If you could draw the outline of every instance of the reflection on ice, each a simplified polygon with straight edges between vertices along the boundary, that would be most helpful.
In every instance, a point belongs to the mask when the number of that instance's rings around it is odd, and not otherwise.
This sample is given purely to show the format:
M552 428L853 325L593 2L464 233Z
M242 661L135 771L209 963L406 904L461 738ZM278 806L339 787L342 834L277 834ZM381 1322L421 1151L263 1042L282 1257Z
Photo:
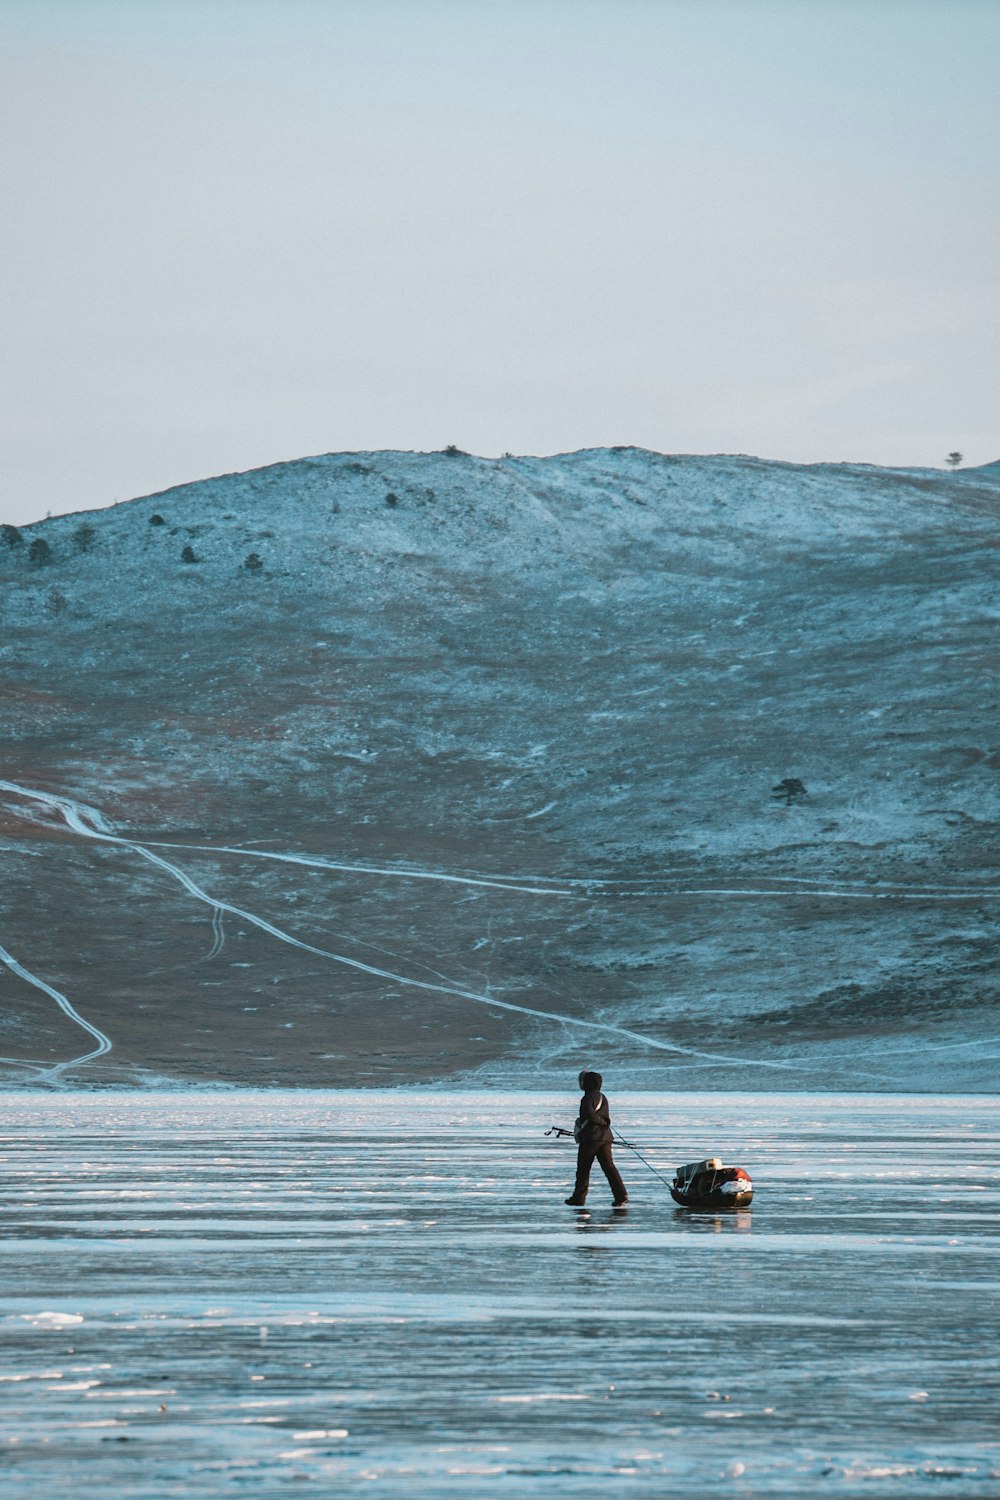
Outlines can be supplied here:
M40 1327L59 1328L72 1326L83 1322L82 1315L71 1313L48 1312L20 1314L22 1321L33 1323Z
M0 1108L4 1155L0 1385L3 1500L47 1500L71 1487L80 1500L120 1493L133 1500L212 1499L231 1484L251 1500L272 1500L312 1480L317 1493L420 1497L741 1495L907 1497L942 1486L963 1500L1000 1493L1000 1461L992 1393L1000 1376L1000 1215L994 1205L998 1131L992 1099L615 1095L620 1121L660 1171L714 1151L744 1163L758 1188L750 1211L690 1213L676 1207L657 1180L623 1152L631 1203L615 1212L596 1186L582 1213L563 1206L573 1153L541 1133L565 1102L542 1095L412 1093L19 1096Z

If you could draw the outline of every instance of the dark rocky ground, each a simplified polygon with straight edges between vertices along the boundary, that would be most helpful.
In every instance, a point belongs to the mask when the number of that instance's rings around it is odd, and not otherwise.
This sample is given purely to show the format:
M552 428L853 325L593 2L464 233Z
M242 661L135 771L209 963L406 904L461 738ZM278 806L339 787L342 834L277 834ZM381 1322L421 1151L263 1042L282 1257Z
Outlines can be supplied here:
M316 1085L453 1078L551 1080L596 1057L620 1080L653 1087L852 1087L990 1089L996 1082L996 847L1000 770L996 667L998 466L955 474L669 457L623 449L499 462L439 454L336 455L205 482L84 516L54 518L0 540L0 681L6 782L87 802L128 838L211 846L163 853L210 893L309 943L397 974L393 982L294 948L229 914L215 932L210 909L130 848L88 841L20 792L0 794L3 947L111 1037L113 1051L65 1081L192 1080ZM90 1042L41 989L0 968L3 1056L49 1063L84 1052ZM219 852L221 846L437 872L537 878L570 894L555 895L319 869ZM415 977L559 1015L552 1023L406 984ZM606 1022L717 1060L576 1029L576 1019ZM10 1083L34 1075L6 1063ZM786 778L805 792L774 795Z

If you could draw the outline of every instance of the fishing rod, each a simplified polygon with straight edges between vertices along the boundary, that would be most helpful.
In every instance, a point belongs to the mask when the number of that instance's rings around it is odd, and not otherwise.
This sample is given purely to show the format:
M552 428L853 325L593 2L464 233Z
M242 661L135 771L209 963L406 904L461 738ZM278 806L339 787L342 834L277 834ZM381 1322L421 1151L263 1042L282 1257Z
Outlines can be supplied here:
M653 1174L669 1190L671 1185L643 1155L635 1145L627 1140L611 1127L614 1140L634 1153ZM573 1131L554 1124L543 1133L547 1136L575 1138Z

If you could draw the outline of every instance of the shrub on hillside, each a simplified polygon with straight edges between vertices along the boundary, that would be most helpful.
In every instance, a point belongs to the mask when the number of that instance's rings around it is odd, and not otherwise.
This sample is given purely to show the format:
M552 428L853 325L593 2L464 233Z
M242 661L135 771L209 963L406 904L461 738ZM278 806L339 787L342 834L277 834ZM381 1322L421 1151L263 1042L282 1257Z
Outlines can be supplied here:
M73 541L77 550L82 553L88 552L91 548L96 537L96 532L93 526L85 522L79 525L73 533Z
M399 504L399 497L393 492L387 492L385 496L385 504L391 508L396 508Z
M181 555L181 561L188 564L193 564L198 562L199 560L190 544L184 546Z
M786 806L791 806L795 803L802 800L807 794L807 790L800 778L786 777L772 788L772 795L776 798L784 801Z
M23 537L18 527L9 523L3 523L0 527L0 531L7 546L11 548L23 546Z
M28 555L30 563L36 566L43 566L51 563L53 555L49 544L43 537L35 537L30 544Z
M149 524L155 526L162 526L166 524L165 519L159 513L154 513L149 518Z
M255 572L260 571L263 567L263 563L259 555L252 551L246 558L243 564L244 569L251 572Z

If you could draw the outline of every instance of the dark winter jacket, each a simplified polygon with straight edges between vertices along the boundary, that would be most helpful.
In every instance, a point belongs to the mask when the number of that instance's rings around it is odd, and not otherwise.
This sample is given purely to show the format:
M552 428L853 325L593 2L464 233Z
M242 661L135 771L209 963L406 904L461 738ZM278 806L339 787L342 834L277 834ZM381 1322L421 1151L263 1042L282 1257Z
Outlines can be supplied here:
M606 1145L612 1145L613 1135L610 1126L610 1111L607 1101L599 1086L585 1090L580 1103L579 1114L579 1126L577 1137L579 1144L595 1151ZM589 1082L589 1077L585 1077L585 1082Z

